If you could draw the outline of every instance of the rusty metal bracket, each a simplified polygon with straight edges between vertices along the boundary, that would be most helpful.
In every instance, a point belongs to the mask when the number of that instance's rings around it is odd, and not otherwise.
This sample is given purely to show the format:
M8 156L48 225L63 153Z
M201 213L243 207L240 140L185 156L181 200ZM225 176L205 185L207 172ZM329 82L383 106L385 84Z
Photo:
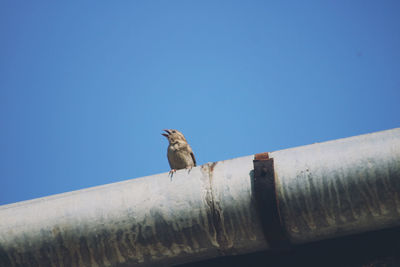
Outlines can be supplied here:
M264 153L256 154L253 161L254 169L254 192L259 215L262 225L265 238L273 250L280 251L290 249L290 243L285 232L285 229L279 215L279 210L275 187L274 161L272 157L270 160L268 153Z

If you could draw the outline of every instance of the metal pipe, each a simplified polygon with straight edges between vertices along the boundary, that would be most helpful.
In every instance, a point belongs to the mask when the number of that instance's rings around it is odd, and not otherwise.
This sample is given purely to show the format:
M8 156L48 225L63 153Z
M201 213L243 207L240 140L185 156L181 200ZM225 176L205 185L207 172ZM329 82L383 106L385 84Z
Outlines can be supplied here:
M308 242L362 232L396 226L400 226L400 128L385 131L327 142L273 152L268 155L274 159L276 188L280 214L290 242L294 244Z
M126 181L47 197L13 204L0 207L0 266L120 266L147 265L162 266L215 257L222 255L250 252L269 248L263 237L252 198L250 172L252 168L252 156L203 165L190 171L186 170L177 171L172 178L166 173Z
M156 266L176 264L227 255L242 254L271 248L264 236L262 221L259 217L264 214L254 197L254 176L253 155L209 164L187 170L178 171L172 178L166 173L7 205L0 206L0 266L131 266L135 265ZM400 128L377 133L268 153L273 162L277 208L288 239L292 245L342 235L400 225Z

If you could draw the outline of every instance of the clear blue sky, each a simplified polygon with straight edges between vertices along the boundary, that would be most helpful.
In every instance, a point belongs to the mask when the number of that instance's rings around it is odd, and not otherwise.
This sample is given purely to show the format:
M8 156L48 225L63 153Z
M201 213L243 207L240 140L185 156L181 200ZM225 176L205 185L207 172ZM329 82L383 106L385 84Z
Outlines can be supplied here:
M93 186L169 171L166 155L167 141L160 134L164 128L179 128L188 139L200 164L388 129L400 127L400 1L394 1L27 1L23 2L4 0L0 5L0 205Z

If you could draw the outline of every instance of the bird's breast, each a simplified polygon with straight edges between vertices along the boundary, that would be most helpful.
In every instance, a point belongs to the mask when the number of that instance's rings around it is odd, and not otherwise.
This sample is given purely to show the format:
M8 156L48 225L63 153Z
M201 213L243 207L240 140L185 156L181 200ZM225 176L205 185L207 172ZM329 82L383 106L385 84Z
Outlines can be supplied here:
M168 157L170 162L171 168L178 169L180 169L188 167L193 167L194 163L189 151L188 150L183 148L179 149L172 147L168 149Z

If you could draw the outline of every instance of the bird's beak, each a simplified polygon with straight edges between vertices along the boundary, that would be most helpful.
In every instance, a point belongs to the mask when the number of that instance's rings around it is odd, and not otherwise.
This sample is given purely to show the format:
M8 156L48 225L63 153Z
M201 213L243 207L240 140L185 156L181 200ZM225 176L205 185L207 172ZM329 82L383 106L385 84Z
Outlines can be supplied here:
M167 138L169 137L170 131L167 129L162 130L168 133L167 134L163 133L161 134Z

